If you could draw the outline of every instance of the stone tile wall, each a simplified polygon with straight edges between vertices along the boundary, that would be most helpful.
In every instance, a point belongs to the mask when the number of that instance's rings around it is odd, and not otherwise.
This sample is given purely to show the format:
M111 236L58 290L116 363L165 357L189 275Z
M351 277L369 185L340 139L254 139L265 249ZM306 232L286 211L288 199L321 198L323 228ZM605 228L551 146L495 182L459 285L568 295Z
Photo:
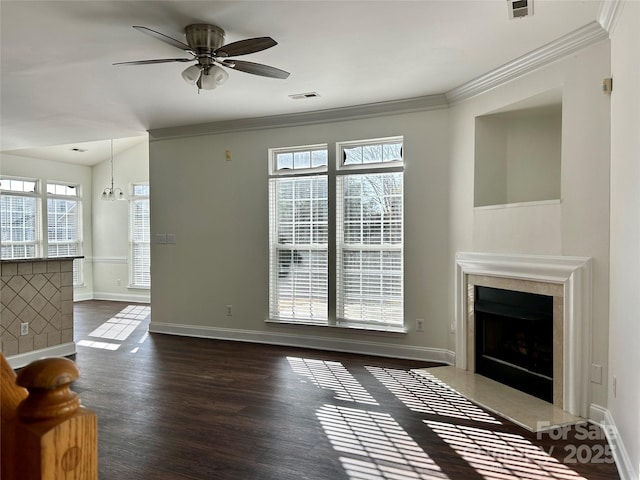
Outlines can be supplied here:
M47 260L28 262L2 262L0 280L0 350L6 357L73 342L73 260ZM29 323L29 334L20 335L23 322Z

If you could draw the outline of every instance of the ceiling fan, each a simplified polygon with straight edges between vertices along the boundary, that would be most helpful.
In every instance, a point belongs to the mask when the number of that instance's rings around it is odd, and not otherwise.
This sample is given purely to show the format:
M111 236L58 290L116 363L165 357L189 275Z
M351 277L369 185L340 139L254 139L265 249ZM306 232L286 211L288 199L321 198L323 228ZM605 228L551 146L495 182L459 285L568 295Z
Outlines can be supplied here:
M191 58L172 58L145 60L113 63L113 65L140 65L175 62L197 62L188 67L182 72L183 79L188 83L202 89L211 90L224 83L228 79L228 74L221 66L252 74L272 78L285 79L289 76L289 72L263 64L228 58L233 56L244 55L264 50L277 45L276 41L269 37L259 37L242 40L224 45L224 30L214 25L204 24L192 24L185 28L187 44L144 26L133 26L133 28L186 52L192 56Z

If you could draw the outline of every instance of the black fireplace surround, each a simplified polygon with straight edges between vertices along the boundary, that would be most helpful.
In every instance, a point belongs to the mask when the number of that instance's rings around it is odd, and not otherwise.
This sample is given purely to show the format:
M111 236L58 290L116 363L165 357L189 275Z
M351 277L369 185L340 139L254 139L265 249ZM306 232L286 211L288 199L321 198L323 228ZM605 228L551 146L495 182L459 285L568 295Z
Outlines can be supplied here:
M553 297L549 296L480 286L476 286L474 307L475 325L475 372L547 401L553 404Z

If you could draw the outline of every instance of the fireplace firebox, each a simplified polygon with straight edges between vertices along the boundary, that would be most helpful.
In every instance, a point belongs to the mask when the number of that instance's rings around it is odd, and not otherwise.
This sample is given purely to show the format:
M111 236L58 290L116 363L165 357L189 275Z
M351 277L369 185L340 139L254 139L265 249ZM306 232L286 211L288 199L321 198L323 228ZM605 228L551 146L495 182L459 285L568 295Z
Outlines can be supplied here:
M476 373L480 374L547 401L553 403L553 297L545 295L480 286L476 286L474 307L475 315L475 357Z

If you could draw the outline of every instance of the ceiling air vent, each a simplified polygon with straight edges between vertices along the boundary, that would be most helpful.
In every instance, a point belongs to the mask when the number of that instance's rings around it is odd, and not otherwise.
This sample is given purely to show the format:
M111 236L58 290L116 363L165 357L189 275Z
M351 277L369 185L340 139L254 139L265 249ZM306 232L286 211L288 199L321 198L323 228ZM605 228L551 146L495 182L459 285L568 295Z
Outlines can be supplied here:
M296 100L301 99L305 99L310 98L319 97L319 94L315 92L307 92L305 93L293 94L289 95L290 98Z
M507 0L510 19L519 18L525 17L533 14L533 0Z

